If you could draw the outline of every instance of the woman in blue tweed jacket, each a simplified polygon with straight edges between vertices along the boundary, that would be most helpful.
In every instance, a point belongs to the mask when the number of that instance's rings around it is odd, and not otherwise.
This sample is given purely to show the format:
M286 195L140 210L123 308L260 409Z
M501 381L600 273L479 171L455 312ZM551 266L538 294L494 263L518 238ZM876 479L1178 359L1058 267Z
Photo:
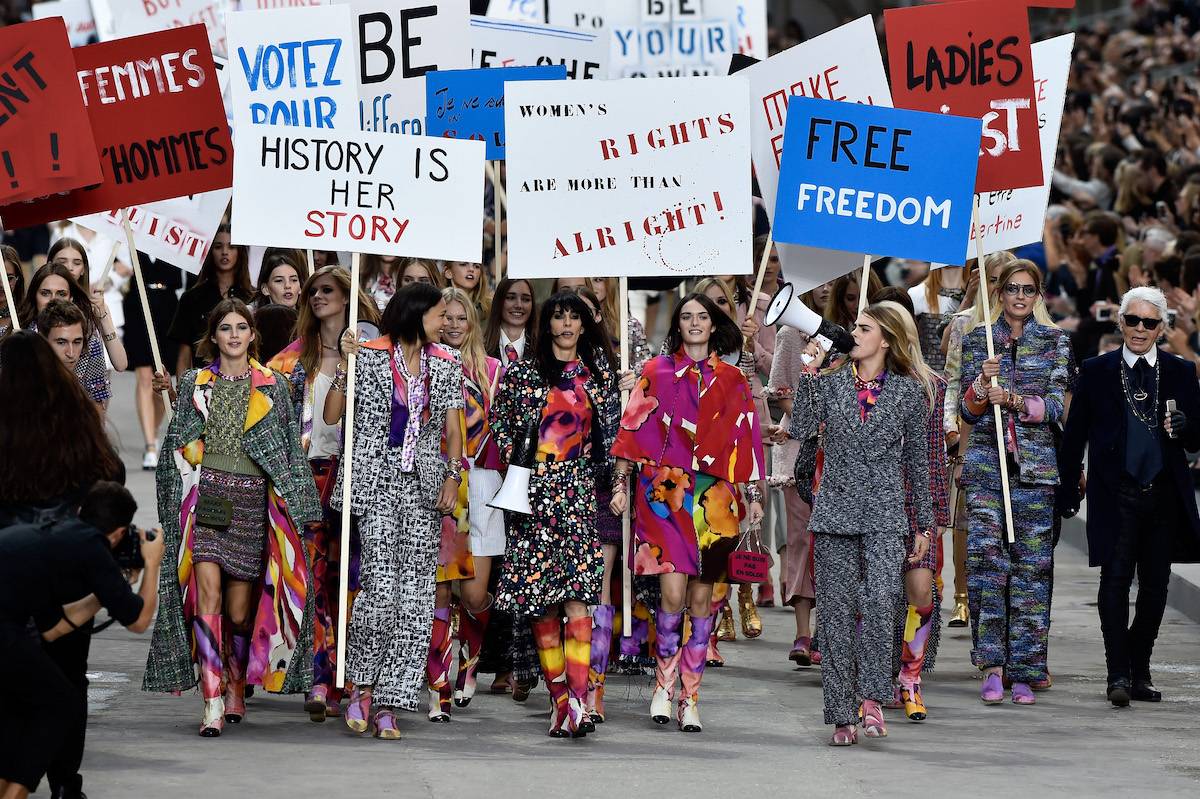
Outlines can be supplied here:
M881 703L891 698L893 629L909 522L905 509L905 484L911 491L919 531L909 561L919 561L929 549L934 519L930 493L927 430L933 396L933 377L921 358L918 341L907 334L912 325L903 306L885 301L868 307L855 324L851 363L819 375L813 369L802 376L795 394L789 437L803 441L816 434L823 423L824 466L808 526L814 535L816 602L823 657L824 721L836 727L830 745L843 746L856 743L860 707L865 736L887 736ZM855 630L861 615L861 633Z
M1053 561L1054 490L1059 481L1053 426L1062 420L1072 367L1068 334L1054 326L1044 314L1041 273L1031 261L1019 260L1007 266L1000 276L1000 306L993 310L992 330L997 356L987 358L986 329L980 325L963 337L960 384L961 417L973 427L967 446L960 484L965 488L968 514L968 595L973 631L973 663L986 673L980 699L989 705L1003 701L1003 672L1012 680L1012 702L1019 704L1034 704L1031 685L1045 680ZM1007 544L993 404L1001 408L1015 536L1014 543ZM998 377L998 386L989 385L992 377Z

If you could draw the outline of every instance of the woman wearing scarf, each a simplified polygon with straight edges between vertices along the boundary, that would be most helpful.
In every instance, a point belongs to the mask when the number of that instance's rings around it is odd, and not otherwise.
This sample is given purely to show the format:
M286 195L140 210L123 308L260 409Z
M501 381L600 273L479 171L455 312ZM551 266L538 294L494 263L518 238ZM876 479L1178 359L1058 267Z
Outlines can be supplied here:
M719 354L738 351L743 341L735 322L704 294L692 293L675 307L666 344L667 353L646 362L623 416L613 453L618 458L613 488L612 512L622 514L628 505L627 479L633 462L640 466L634 497L636 532L631 558L634 575L659 575L662 599L656 614L656 685L649 713L656 724L669 722L677 675L682 687L677 714L679 729L699 733L698 694L714 620L711 604L713 583L725 578L728 557L738 542L740 518L755 525L762 519L762 489L753 482L764 478L764 456L759 422L749 383L739 369L722 361ZM685 603L690 613L690 639L681 646ZM739 484L744 482L748 510L739 497Z
M357 518L361 545L360 590L354 604L348 632L347 679L355 685L345 717L348 728L360 734L367 731L373 718L376 738L399 739L394 710L416 711L425 682L426 662L434 615L435 580L441 528L440 516L454 509L462 473L462 369L455 357L438 345L447 307L439 290L428 284L415 283L398 290L381 318L382 337L360 346L356 370L351 511ZM335 510L341 503L340 491L332 498ZM441 454L445 434L447 461Z

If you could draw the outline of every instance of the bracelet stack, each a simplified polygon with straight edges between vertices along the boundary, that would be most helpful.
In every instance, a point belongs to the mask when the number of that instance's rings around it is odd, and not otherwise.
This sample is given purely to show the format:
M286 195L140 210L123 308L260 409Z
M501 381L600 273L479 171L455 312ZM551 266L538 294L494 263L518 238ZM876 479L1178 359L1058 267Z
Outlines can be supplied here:
M761 504L763 498L762 491L756 483L746 483L744 490L744 494L748 503L752 504L757 503Z
M629 473L617 471L614 475L612 482L611 489L613 495L627 493L628 489L627 478Z
M347 373L340 363L335 367L335 374L329 390L345 393L347 381Z

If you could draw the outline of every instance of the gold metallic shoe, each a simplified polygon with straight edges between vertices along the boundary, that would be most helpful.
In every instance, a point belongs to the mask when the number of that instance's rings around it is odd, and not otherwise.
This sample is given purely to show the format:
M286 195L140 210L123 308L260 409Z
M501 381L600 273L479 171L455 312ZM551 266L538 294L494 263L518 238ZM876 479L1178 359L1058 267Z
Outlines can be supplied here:
M738 602L742 631L745 638L750 639L756 638L762 634L763 627L753 596L753 591L750 584L742 584L738 591Z
M717 640L722 642L735 641L736 635L731 606L726 602L721 612L721 616L716 631Z
M955 608L947 626L954 628L959 628L968 626L969 622L969 609L967 601L967 594L963 593L957 593L954 595L955 601Z

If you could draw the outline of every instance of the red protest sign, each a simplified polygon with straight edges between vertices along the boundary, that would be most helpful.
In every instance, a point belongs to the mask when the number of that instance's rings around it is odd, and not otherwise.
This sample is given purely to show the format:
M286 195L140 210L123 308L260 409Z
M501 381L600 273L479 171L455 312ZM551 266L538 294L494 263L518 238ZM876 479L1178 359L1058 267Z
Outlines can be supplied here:
M7 226L20 226L94 213L230 187L232 183L232 145L205 25L199 24L116 40L76 49L77 91L81 92L90 118L104 179L103 185L33 202L14 205L0 210Z
M60 16L41 20L0 28L0 203L13 202L95 184L102 179L89 119L77 86L70 45L64 21Z
M1043 179L1026 2L997 3L992 0L962 0L940 4L888 10L884 12L893 104L897 107L981 118L983 125L976 192L987 192L1041 185Z

